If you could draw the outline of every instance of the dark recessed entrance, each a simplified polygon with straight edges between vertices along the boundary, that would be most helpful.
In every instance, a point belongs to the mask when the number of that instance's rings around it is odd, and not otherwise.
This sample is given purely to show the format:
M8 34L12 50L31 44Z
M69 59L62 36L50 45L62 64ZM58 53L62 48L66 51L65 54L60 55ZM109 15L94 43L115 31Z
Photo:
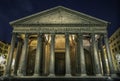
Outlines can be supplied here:
M66 75L65 74L65 53L64 52L60 53L58 52L56 53L55 54L55 75L62 76Z

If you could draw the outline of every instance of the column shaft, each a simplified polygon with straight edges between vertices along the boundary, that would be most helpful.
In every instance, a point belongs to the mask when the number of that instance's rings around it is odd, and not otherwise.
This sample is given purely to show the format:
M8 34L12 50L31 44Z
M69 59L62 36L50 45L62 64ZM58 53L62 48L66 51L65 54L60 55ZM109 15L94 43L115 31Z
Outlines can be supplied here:
M29 35L27 34L25 34L24 44L22 49L22 53L21 57L18 71L18 75L23 76L27 75L26 74L26 70L27 62L28 53L27 55L28 49L28 42L29 38L28 40Z
M82 34L79 34L78 41L79 39L79 44L80 50L79 48L80 53L79 51L80 56L80 60L79 58L80 64L81 69L80 67L81 70L81 76L86 76L86 69L85 58L83 45L83 38Z
M49 72L50 72L49 76L55 76L55 51L54 53L55 47L55 34L51 34L51 39L50 52L50 65Z
M42 50L42 34L38 34L37 43L36 55L35 62L34 75L35 76L41 75L40 74L41 64Z
M101 36L99 40L99 45L101 57L102 60L103 72L104 75L108 75L107 68L107 64L105 59L106 59L104 54L103 47L103 40L102 42L103 37Z
M65 47L66 52L65 56L65 59L66 63L65 61L66 65L65 63L66 67L66 71L65 76L71 76L71 69L70 56L70 50L69 39L69 35L70 34L66 33L66 37L64 38L66 38Z
M95 75L101 75L100 64L98 56L97 46L95 45L97 45L97 41L95 39L95 34L92 34L92 45L93 49L94 61L95 73Z
M79 38L78 36L76 43L77 42L76 50L77 48L76 57L76 75L80 75L80 65L81 67L80 62L80 45Z
M7 63L5 74L5 76L10 76L11 70L11 66L13 58L14 51L16 40L16 34L14 33L12 34L11 45L10 50Z
M47 51L48 45L46 43L45 47L45 51L44 60L44 75L47 75L48 71L47 68L48 66L47 67L48 63L47 65L48 55L48 51L47 53L48 49Z
M110 53L110 48L109 47L107 34L104 34L104 41L105 45L108 58L109 67L110 69L110 73L113 74L115 73L114 66L112 60L113 62L111 51Z
M41 71L43 76L44 74L45 76L45 59L46 61L45 56L46 44L45 40L42 45L42 49L43 47L42 51L43 55L42 53L42 60L41 58L42 62L42 71Z
M16 77L17 73L17 72L19 61L20 56L22 48L22 39L18 38L18 42L16 52L15 62L14 65L14 72L13 72Z

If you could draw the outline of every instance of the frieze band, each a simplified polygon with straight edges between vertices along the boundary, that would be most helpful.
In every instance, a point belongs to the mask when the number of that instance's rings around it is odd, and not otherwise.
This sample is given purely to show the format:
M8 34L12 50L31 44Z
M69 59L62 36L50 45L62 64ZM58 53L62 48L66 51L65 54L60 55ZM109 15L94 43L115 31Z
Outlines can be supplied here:
M93 28L89 27L37 27L33 28L35 27L28 27L30 28L25 27L27 28L21 27L15 27L13 31L14 32L20 32L18 33L22 32L20 33L27 32L34 32L32 33L37 32L45 33L43 32L47 33L45 32L49 33L53 32L58 33L62 33L67 32L72 33L77 32L80 33L78 32L86 33L84 32L91 33L93 32L98 33L105 33L108 31L104 30L107 28L103 27L91 27Z

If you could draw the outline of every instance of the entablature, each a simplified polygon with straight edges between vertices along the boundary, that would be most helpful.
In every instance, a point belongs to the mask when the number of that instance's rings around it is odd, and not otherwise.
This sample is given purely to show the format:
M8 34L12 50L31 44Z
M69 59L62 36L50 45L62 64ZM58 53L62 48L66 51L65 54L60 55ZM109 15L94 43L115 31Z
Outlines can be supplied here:
M49 27L14 27L14 28L13 32L22 33L26 32L27 33L67 33L65 32L72 33L94 33L92 32L97 33L107 33L106 27L73 27L75 26L71 27L60 27L62 26L56 27L51 27L47 26Z

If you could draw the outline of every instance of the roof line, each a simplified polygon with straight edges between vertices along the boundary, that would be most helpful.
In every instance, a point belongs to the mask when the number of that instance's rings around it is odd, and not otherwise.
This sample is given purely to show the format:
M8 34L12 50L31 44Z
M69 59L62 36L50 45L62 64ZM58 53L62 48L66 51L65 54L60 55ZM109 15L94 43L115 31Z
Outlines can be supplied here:
M81 12L70 9L63 6L57 6L55 7L41 11L31 15L23 17L23 18L18 19L14 21L9 22L10 26L11 25L15 23L28 18L33 17L46 12L57 9L58 8L66 9L67 10L75 13L80 14L84 16L86 16L92 19L94 19L98 21L103 22L107 24L110 24L110 22L97 18L83 13Z
M28 16L23 17L14 21L11 21L10 24L12 24L21 20L23 20L27 18L35 16L46 12L52 10L57 9L57 8L62 6L58 6L56 7L55 7L41 11Z
M61 8L72 11L73 12L86 16L97 20L105 23L109 23L110 25L110 22L97 18L86 14L72 9L62 6L60 6Z

